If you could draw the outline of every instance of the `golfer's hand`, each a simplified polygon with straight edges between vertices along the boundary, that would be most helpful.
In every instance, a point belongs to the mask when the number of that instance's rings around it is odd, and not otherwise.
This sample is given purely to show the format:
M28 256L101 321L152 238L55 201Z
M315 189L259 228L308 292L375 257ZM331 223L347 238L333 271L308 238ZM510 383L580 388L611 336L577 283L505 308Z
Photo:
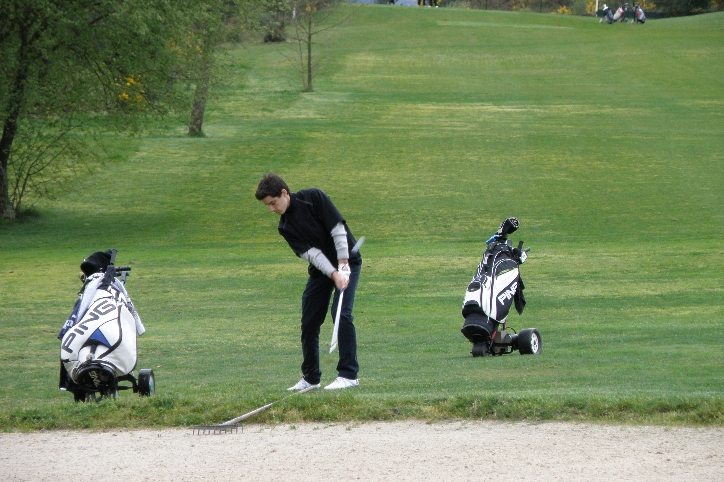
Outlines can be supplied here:
M338 271L342 277L343 276L346 280L350 280L349 279L351 272L348 262L340 262L338 266Z
M337 289L340 290L346 289L347 285L348 285L349 279L348 277L344 277L339 271L334 271L331 276L331 278L334 282Z

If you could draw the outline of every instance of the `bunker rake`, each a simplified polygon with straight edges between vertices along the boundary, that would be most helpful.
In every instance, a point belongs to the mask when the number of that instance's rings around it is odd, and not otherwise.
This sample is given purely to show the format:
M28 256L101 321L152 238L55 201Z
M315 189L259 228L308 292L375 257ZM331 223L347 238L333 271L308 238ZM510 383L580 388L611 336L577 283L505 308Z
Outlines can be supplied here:
M296 392L237 417L217 425L199 425L192 427L192 434L203 435L233 433L238 433L238 429L241 428L243 433L243 424L238 423L264 411L272 406L289 398L312 390L317 387L312 386Z

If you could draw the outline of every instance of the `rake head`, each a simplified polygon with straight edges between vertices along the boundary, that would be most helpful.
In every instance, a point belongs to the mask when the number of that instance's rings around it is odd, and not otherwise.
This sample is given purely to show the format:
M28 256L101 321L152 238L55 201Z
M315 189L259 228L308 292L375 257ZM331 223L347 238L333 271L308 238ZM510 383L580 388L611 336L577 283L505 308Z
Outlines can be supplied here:
M219 434L234 433L238 433L238 429L241 428L243 434L243 425L239 424L235 424L233 425L206 425L194 426L192 429L192 434L201 435L210 435Z

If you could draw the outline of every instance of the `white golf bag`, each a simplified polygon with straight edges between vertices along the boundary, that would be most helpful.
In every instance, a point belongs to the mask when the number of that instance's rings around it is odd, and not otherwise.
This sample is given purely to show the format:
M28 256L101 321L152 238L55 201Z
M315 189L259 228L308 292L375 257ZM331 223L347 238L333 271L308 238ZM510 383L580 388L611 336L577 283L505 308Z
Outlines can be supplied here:
M634 17L631 21L632 25L634 23L639 23L643 24L645 22L646 18L646 17L643 11L640 6L634 6Z
M618 8L613 16L613 20L615 21L624 22L625 20L625 16L626 12L628 9L628 5L629 4L625 3Z
M114 268L115 249L104 253L98 252L91 256L109 255L110 263L105 266L95 266L89 271L102 270L83 277L85 282L71 314L58 335L61 341L60 356L61 363L60 388L73 393L76 401L100 400L105 397L116 397L118 390L131 389L144 395L151 395L156 388L152 370L141 370L138 381L132 373L137 363L137 337L146 332L143 324L123 284L131 267ZM118 385L120 381L129 381L131 386ZM121 279L116 278L117 271L121 271ZM88 264L89 256L83 264Z

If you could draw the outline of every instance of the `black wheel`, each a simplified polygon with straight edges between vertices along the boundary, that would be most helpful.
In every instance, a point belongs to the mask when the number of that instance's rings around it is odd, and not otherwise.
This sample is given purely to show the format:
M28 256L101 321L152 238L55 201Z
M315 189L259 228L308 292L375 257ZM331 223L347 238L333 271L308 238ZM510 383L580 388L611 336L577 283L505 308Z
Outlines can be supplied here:
M542 340L540 334L537 329L533 328L529 329L523 329L518 334L517 341L518 349L521 355L528 354L532 354L536 355L541 353L542 347Z
M74 391L73 393L75 402L86 402L86 393L81 391Z
M138 389L140 396L152 396L155 392L155 378L152 369L142 369L139 371L138 384Z
M472 348L471 353L473 357L485 356L487 352L487 347L485 343L475 343Z

